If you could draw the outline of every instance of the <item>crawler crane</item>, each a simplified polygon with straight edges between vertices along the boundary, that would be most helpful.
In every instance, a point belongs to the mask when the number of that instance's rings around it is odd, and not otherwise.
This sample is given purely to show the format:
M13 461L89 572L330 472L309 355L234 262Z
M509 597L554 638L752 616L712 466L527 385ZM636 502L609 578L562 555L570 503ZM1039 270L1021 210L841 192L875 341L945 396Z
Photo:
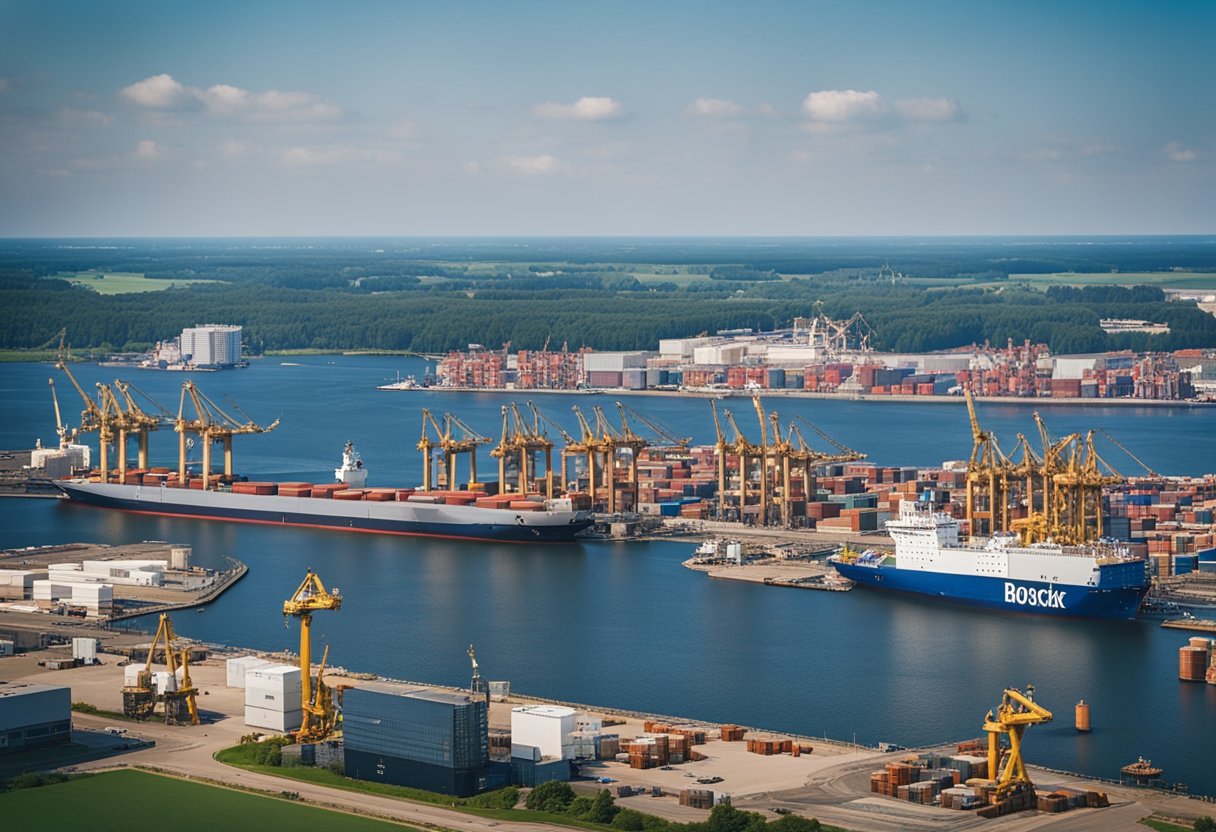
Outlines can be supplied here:
M144 669L139 671L136 684L123 687L123 711L126 716L141 720L151 717L159 700L164 706L164 717L166 724L180 724L185 721L195 725L201 724L195 700L197 690L193 685L189 672L188 649L175 650L174 643L176 637L168 613L161 613L158 630L149 648L148 656ZM168 673L169 685L173 686L172 690L154 690L152 667L158 646L162 645ZM182 679L179 686L176 676L179 665L182 670Z
M331 736L336 728L336 716L330 693L323 680L324 668L328 653L328 646L323 656L322 664L314 686L312 676L310 630L313 612L323 610L338 610L343 600L336 586L329 592L315 573L309 569L305 578L290 599L283 603L283 617L294 616L300 620L300 660L302 691L302 723L296 737L302 741L318 741Z

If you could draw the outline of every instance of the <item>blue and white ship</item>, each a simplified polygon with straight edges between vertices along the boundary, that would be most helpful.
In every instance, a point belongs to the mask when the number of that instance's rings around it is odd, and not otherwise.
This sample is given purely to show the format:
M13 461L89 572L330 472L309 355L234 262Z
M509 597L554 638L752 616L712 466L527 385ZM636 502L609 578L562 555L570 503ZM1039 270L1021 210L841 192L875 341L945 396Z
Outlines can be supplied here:
M1073 547L1049 542L1023 545L1013 532L960 542L960 521L921 502L901 501L899 518L885 524L896 546L893 554L870 551L857 555L846 552L828 559L837 572L862 587L899 591L935 597L950 602L1015 612L1059 616L1133 620L1149 587L1145 558L1133 555L1127 546L1107 539Z

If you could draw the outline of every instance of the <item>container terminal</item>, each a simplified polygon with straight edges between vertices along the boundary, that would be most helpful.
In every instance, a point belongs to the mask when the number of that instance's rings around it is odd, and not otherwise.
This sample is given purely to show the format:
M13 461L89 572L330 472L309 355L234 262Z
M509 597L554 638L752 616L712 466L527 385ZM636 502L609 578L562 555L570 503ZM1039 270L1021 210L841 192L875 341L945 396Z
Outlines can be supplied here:
M470 645L471 680L465 689L383 679L330 665L342 645L327 646L318 664L309 661L311 616L341 614L341 594L310 573L282 605L302 632L300 654L261 655L180 640L166 614L152 643L145 634L107 634L102 642L78 637L70 649L92 661L68 663L66 645L0 659L0 726L12 740L0 767L11 766L38 743L76 743L79 772L131 764L277 794L288 788L305 800L355 811L374 802L376 814L453 829L472 829L467 815L243 770L218 762L213 755L254 735L291 738L281 750L287 765L339 766L348 778L413 785L448 794L469 794L511 782L530 788L552 779L568 780L579 795L609 789L619 805L680 822L701 821L720 801L773 818L795 812L847 830L969 829L978 816L1002 828L1123 828L1148 815L1189 819L1210 813L1210 804L1177 792L1159 769L1138 779L1112 765L1111 780L1098 780L1032 766L1035 729L1053 715L1032 689L995 691L992 703L975 703L977 737L911 750L887 743L876 749L824 738L777 734L752 727L538 700L512 691L509 682L483 679L477 655ZM37 735L18 722L36 717L57 729ZM22 707L19 719L4 710L5 700L22 700L38 707ZM71 702L86 702L103 713L68 710ZM450 736L441 747L433 742L437 730Z

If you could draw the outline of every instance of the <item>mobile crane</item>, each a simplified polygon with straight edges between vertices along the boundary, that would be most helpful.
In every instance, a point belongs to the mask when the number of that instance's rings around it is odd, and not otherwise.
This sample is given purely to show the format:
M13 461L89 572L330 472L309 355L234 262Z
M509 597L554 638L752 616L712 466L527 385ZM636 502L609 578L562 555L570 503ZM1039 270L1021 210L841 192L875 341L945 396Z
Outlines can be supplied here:
M318 741L331 736L336 728L336 714L330 693L323 680L324 667L328 656L328 646L324 652L321 668L314 687L312 676L310 629L313 612L323 610L339 610L343 600L337 587L327 590L319 577L310 568L304 579L292 596L283 605L283 617L294 616L300 620L300 660L302 691L302 724L296 735L300 741Z

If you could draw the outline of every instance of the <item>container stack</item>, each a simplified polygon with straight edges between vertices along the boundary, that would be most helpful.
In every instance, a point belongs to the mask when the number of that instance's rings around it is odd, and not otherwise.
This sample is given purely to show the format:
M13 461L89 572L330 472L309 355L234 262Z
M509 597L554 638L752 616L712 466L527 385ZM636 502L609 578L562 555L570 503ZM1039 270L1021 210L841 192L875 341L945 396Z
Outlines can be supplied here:
M747 730L736 725L723 725L720 730L721 732L721 740L727 742L732 742L743 741Z
M289 732L298 729L302 723L302 679L300 667L287 665L268 665L250 668L245 673L245 725L252 727L263 728L280 732Z
M679 795L679 805L694 808L709 810L713 808L714 804L714 791L706 789L682 789Z

